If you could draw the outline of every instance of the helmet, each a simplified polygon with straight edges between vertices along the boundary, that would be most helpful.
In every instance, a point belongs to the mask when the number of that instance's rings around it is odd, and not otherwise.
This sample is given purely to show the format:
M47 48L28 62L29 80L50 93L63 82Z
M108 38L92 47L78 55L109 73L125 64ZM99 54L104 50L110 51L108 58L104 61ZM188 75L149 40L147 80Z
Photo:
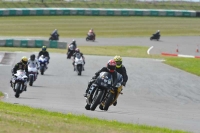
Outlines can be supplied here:
M160 30L157 30L157 32L160 32Z
M73 39L72 43L76 43L76 41L77 40Z
M21 61L23 64L27 64L28 58L25 56L24 55L21 59Z
M32 54L30 57L30 58L33 62L35 59L35 54Z
M116 55L114 58L114 60L116 63L116 67L119 68L122 66L122 58L121 57Z
M79 48L76 48L75 50L76 52L80 52Z
M116 62L112 59L110 60L109 60L107 64L107 68L110 72L114 72L116 68Z
M42 51L46 51L46 46L42 46Z

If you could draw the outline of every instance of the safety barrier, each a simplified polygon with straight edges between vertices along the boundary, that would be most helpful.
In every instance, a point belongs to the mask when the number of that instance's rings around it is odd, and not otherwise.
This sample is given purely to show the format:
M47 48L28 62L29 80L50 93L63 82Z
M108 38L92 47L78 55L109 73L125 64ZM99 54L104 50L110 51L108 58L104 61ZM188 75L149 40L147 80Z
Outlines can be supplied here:
M0 16L29 16L31 15L36 16L55 15L84 15L103 16L166 16L173 17L171 16L188 17L196 17L196 11L192 10L168 10L150 9L113 9L95 8L1 8L0 11Z
M49 48L55 48L66 49L67 45L67 42L52 41L38 40L23 40L7 39L1 39L0 42L0 47L24 47L41 48L43 46L47 46Z

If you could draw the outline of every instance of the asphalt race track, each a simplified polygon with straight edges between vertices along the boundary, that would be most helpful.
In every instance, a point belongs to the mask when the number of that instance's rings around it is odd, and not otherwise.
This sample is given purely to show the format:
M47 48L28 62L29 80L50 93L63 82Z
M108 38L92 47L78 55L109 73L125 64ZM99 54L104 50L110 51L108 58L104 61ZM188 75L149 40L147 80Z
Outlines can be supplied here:
M5 95L4 101L16 104L28 105L34 107L67 113L82 114L93 117L97 117L102 119L115 120L139 124L145 124L154 126L167 127L173 129L179 129L199 133L200 131L200 88L199 90L200 82L199 77L164 64L161 60L123 57L123 64L126 66L129 78L127 85L123 90L124 94L119 97L117 106L111 106L107 112L102 111L97 107L95 111L89 111L85 110L85 99L83 96L88 82L97 70L106 65L106 62L113 57L97 56L92 56L86 55L86 60L85 71L83 71L82 76L78 76L73 70L72 61L66 58L66 54L60 54L50 53L51 58L49 68L44 75L39 75L37 80L32 87L28 86L27 91L22 93L19 99L14 97L14 93L9 83L11 76L11 69L14 64L19 61L21 57L25 55L29 57L31 53L21 53L21 52L4 55L4 52L0 52L0 62L3 55L4 57L0 65L0 89ZM150 53L151 54L160 54L160 52L166 52L175 53L175 48L179 45L181 54L198 55L195 51L200 39L197 35L193 37L161 37L161 41L150 41L148 37L122 38L112 38L108 39L100 38L95 42L87 42L83 39L79 38L76 39L78 45L131 45L154 46ZM68 42L72 40L72 38L67 38L62 40ZM32 52L36 54L38 52Z

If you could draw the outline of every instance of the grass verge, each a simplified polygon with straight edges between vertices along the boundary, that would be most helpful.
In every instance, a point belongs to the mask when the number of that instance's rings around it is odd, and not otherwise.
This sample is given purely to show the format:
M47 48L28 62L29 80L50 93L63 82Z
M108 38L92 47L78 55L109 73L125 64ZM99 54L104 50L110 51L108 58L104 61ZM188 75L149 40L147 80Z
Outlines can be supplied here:
M134 1L134 0L126 2L122 0L120 1L118 0L110 2L108 1L99 1L95 0L95 1L90 0L89 2L83 1L85 2L76 2L74 1L68 2L61 0L52 1L48 0L44 0L44 2L43 4L40 0L38 1L30 0L27 2L28 1L24 1L16 2L18 1L13 2L9 2L3 1L5 2L0 2L0 8L37 8L42 7L46 8L53 7L59 7L78 8L127 8L146 9L170 9L189 10L199 10L200 8L200 4L196 2L172 1L165 1L155 2L157 1L149 2L151 1L142 2Z
M20 36L25 37L23 36L49 37L51 32L56 28L60 34L60 38L70 37L74 38L81 37L85 38L87 33L90 28L93 28L96 34L97 39L100 37L122 37L145 36L150 36L159 29L161 32L161 36L187 36L200 35L200 18L172 17L148 17L134 16L130 17L114 16L58 16L19 16L15 17L13 16L11 17L1 17L0 22L0 36L7 36Z
M1 91L0 94L0 99L4 97L4 95Z
M96 133L151 133L186 133L186 132L178 130L172 130L165 128L154 127L143 125L121 123L114 120L100 120L96 118L90 118L83 115L74 115L70 113L66 114L64 114L56 112L52 112L46 111L42 109L35 109L27 106L17 105L6 103L0 101L0 126L1 124L0 132L17 132L15 131L22 133L37 133L47 133L45 132L52 133L89 133L87 132Z

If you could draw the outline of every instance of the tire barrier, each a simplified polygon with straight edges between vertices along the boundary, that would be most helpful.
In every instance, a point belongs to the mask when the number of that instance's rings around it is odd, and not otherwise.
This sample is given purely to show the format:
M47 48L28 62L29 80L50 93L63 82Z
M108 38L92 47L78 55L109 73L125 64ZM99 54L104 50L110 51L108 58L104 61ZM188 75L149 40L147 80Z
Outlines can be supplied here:
M52 41L38 40L24 40L8 39L1 39L0 42L0 47L25 47L40 48L45 45L46 46L49 48L55 48L66 49L67 45L67 42Z
M95 8L3 8L1 9L0 10L0 16L40 16L59 15L74 15L101 16L164 16L173 17L171 16L180 17L196 17L197 15L196 11L192 10L169 10L149 9L115 9Z

